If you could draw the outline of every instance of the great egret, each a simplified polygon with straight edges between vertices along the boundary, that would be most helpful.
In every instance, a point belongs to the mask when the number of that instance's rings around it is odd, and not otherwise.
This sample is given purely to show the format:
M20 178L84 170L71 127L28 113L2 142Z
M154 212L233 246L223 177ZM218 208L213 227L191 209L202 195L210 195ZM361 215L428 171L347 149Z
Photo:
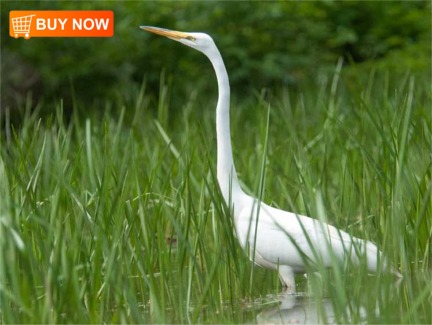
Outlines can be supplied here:
M294 272L305 272L308 261L321 263L326 267L331 267L334 263L335 259L343 261L349 260L354 263L359 264L360 259L364 258L369 271L374 272L378 271L378 261L383 258L382 254L373 243L350 236L349 234L319 220L274 208L247 194L243 191L239 183L234 163L231 144L229 114L230 106L230 89L228 75L221 55L213 40L209 35L202 33L189 33L148 26L139 26L144 30L172 39L199 51L208 57L214 68L216 74L218 86L218 99L216 109L217 154L217 178L223 198L231 209L233 214L236 233L242 249L249 249L249 256L258 265L278 271L281 280L287 293L296 293ZM383 269L388 268L383 260Z

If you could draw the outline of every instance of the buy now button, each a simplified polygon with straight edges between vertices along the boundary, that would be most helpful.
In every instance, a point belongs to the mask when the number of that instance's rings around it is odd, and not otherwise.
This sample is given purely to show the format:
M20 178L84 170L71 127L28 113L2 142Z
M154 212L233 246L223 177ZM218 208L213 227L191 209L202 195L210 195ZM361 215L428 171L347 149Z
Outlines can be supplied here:
M31 37L112 37L114 33L114 12L106 10L77 11L61 10L53 11L39 10L10 11L9 18L9 35L16 38L21 37L28 39Z

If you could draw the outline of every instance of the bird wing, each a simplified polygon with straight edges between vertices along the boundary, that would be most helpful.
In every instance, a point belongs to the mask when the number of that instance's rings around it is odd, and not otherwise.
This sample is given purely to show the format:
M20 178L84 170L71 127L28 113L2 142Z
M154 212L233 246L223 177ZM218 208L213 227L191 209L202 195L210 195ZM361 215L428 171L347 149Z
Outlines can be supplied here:
M280 265L288 265L296 271L303 271L307 261L323 263L324 266L329 267L333 264L334 258L341 260L349 256L351 260L358 261L357 255L366 250L368 256L372 256L370 263L368 258L368 265L371 264L371 268L376 268L376 257L378 250L374 244L351 236L347 233L318 220L277 209L261 203L258 214L254 209L244 209L236 221L237 233L243 248L247 244L257 263L264 266L276 268Z

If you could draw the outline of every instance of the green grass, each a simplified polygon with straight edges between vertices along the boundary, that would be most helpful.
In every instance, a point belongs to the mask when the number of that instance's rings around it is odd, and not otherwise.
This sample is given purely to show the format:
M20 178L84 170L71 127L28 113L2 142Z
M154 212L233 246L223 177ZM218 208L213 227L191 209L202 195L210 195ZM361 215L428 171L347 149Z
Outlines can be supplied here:
M28 109L21 125L5 130L1 136L0 179L0 323L232 323L253 322L275 308L274 297L281 289L276 272L252 267L233 235L231 219L217 189L215 175L214 97L196 94L179 107L169 103L169 91L164 89L158 103L154 105L143 88L133 104L106 109L104 115L77 113L69 120L63 116L63 104L49 117L40 118ZM331 307L338 322L401 323L431 323L431 237L432 233L431 178L431 97L428 82L408 75L394 80L388 75L371 74L367 81L339 80L338 70L333 78L320 80L318 87L294 94L286 88L266 100L259 94L248 102L234 99L231 117L234 153L237 168L247 191L262 196L265 202L284 209L323 218L354 235L374 241L400 269L405 277L399 287L394 277L382 274L369 276L363 267L320 271L305 280L298 275L298 291L307 293L322 316L324 298Z

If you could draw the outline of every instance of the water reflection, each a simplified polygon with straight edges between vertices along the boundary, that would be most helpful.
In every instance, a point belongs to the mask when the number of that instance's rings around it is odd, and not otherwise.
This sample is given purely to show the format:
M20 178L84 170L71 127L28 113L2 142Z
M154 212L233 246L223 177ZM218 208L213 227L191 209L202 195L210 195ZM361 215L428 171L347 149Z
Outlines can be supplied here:
M261 312L257 316L257 324L319 324L323 323L330 324L335 324L339 323L331 302L330 299L325 299L319 300L309 297L293 295L284 295L279 297L280 303L278 306L267 309ZM360 308L360 318L365 317L365 311Z

